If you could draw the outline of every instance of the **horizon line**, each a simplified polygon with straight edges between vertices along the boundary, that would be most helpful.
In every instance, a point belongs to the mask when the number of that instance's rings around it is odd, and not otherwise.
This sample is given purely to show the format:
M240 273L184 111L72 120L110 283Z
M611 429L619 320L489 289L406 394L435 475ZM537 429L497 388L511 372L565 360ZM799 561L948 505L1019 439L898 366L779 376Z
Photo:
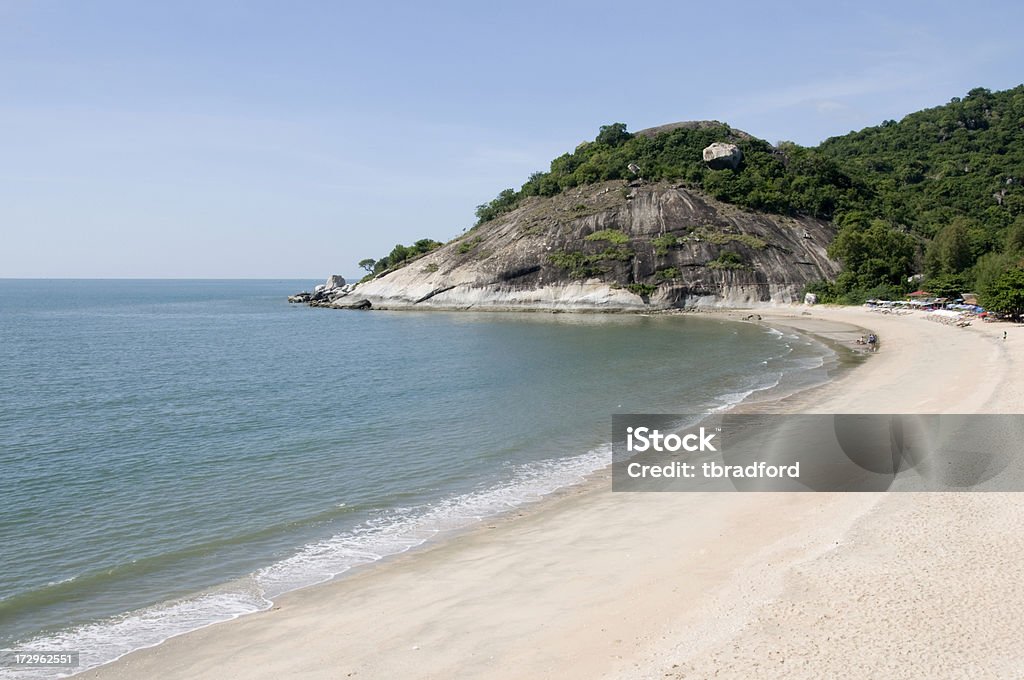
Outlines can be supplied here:
M76 277L62 276L58 277L34 276L0 276L0 280L17 281L81 281L85 280L92 281L258 281L281 280L318 280L326 277L320 276L298 277L294 276L250 277L145 277L123 276L84 276Z

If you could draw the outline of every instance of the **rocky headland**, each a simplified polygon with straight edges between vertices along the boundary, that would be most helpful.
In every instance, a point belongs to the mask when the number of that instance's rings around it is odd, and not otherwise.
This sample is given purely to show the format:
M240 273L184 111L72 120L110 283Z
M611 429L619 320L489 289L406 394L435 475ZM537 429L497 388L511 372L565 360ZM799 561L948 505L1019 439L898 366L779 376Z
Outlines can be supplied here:
M354 285L326 286L289 299L318 306L365 309L519 309L624 311L652 309L759 306L797 301L808 283L836 276L840 266L825 254L835 229L822 219L756 213L729 205L677 184L610 181L576 189L556 196L530 198L520 207L396 269Z
M441 246L366 277L354 286L335 276L311 292L292 296L288 301L344 309L445 309L623 311L762 306L797 302L808 284L834 278L841 268L825 252L836 231L826 219L796 214L783 215L757 211L720 201L685 181L646 181L641 167L631 162L622 172L631 178L593 182L561 190L553 196L524 196L512 207ZM636 133L654 140L681 130L724 130L728 134L695 154L694 161L713 171L743 173L744 154L739 145L753 138L711 121L668 125Z

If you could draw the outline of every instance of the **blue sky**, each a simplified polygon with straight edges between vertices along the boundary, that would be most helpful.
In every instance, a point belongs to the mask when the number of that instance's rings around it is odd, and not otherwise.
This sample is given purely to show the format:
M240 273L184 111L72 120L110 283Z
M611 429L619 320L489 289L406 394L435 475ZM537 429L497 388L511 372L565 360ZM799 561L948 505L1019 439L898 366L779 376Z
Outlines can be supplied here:
M774 3L470 2L392 3L218 1L188 2L0 0L0 277L134 277L323 278L330 273L357 274L357 260L384 255L396 243L426 237L447 240L472 224L474 208L595 134L601 124L622 121L633 130L678 120L718 119L774 142L785 139L808 144L949 100L976 86L1003 89L1021 84L1024 43L1019 37L1024 5L1004 2L810 2Z

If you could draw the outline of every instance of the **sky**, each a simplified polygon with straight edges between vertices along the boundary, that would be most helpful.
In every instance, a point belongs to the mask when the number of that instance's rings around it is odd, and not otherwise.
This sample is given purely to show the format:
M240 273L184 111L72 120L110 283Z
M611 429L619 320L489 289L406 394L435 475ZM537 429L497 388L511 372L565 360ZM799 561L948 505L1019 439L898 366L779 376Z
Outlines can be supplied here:
M1022 83L1024 3L976 2L647 2L357 2L181 0L175 2L0 0L0 278L325 278L330 274L359 275L357 263L423 237L446 241L474 224L474 209L595 135L602 124L625 122L631 131L680 120L718 119L774 143L785 139L805 145L944 103L976 86L1002 90Z

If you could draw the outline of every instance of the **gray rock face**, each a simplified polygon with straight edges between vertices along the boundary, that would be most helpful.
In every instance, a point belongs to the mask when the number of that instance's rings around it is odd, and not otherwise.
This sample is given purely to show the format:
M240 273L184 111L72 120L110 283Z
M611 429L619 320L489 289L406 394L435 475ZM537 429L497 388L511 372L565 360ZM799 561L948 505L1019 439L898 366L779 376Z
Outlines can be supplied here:
M330 289L339 288L346 285L346 281L343 276L337 275L331 275L327 280L325 286L326 289Z
M739 165L743 158L742 151L734 144L715 142L710 145L703 150L703 159L710 169L736 169Z
M662 182L629 188L620 180L579 187L550 198L530 197L520 207L403 266L315 302L321 306L349 308L365 300L375 309L424 308L447 309L526 309L616 311L723 306L746 307L803 301L802 290L808 283L835 277L840 267L825 254L835 230L828 222L808 217L775 216L743 210L677 184Z
M329 305L321 305L324 306L329 306L340 309L365 310L371 309L372 305L370 301L365 299L358 299L360 300L346 301L339 300Z

